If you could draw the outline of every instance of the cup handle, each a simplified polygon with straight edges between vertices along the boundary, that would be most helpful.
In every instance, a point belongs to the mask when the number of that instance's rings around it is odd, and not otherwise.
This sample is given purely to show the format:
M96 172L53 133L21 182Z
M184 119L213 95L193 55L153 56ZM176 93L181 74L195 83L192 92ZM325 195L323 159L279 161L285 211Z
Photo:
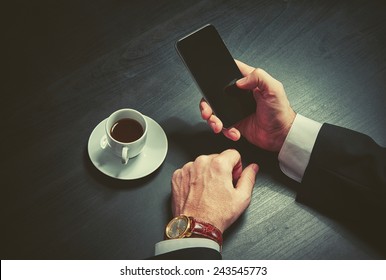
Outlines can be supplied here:
M101 138L100 142L100 146L103 150L104 149L107 147L107 136L105 135Z
M129 160L129 153L128 155L129 148L125 146L125 147L122 148L122 155L121 160L122 158L122 164L127 164Z

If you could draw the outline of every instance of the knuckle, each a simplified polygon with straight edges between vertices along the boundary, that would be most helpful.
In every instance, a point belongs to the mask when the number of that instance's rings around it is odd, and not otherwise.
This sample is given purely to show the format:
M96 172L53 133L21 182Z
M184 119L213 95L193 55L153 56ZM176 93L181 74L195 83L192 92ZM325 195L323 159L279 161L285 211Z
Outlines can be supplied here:
M259 76L265 73L266 72L262 69L260 68L256 68L253 70L253 74L257 76Z
M178 177L179 177L180 173L181 173L181 169L178 169L174 171L172 177L172 179L174 179Z
M185 164L182 168L182 170L189 170L191 168L192 164L192 162L189 162Z
M204 155L199 155L201 156L198 156L194 162L194 164L200 166L206 163L207 161L208 163L208 156Z
M192 169L193 163L191 162L189 162L185 164L182 168L180 173L179 178L183 179L184 178L188 178L190 175Z
M218 157L214 157L212 160L211 165L218 170L222 168L224 165L224 159L222 157L216 156Z
M178 170L175 170L172 176L172 181L171 179L172 184L172 188L176 187L176 185L178 185L181 180L181 174L182 170L180 169L176 169Z
M234 154L236 156L240 156L240 153L235 149L231 149L233 148L227 150L227 151Z

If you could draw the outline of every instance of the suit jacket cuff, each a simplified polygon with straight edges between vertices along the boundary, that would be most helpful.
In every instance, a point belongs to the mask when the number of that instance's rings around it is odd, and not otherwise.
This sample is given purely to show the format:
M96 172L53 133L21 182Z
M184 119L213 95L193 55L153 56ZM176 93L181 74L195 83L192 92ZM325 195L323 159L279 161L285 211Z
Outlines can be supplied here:
M304 173L309 162L311 153L322 124L307 118L299 114L297 114L290 130L278 155L280 168L284 174L298 182L302 181Z
M173 239L161 241L155 244L155 255L158 255L181 249L201 247L202 248L208 248L216 250L220 253L220 247L218 243L212 240L205 238L185 238L181 239Z

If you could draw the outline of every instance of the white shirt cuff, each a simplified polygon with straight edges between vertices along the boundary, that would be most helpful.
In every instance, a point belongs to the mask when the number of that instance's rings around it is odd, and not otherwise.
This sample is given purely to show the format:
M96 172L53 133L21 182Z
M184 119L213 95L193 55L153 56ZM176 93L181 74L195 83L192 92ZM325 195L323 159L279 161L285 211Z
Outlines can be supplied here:
M209 248L214 249L220 252L220 247L218 243L212 240L205 238L184 238L180 239L173 239L161 241L155 244L155 255L159 255L162 254L181 249L200 247Z
M298 182L301 182L306 168L309 162L310 156L322 124L307 118L299 114L297 114L290 130L278 155L280 168L284 174Z

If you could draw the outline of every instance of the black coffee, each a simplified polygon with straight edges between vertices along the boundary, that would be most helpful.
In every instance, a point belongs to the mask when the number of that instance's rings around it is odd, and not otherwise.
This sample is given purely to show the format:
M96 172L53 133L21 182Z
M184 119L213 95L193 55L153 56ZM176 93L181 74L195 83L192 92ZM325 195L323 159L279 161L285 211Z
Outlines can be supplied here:
M144 132L142 127L140 123L138 121L128 118L124 118L119 120L111 127L110 133L112 137L116 140L120 142L126 142L124 143L132 142L137 140L142 136Z

